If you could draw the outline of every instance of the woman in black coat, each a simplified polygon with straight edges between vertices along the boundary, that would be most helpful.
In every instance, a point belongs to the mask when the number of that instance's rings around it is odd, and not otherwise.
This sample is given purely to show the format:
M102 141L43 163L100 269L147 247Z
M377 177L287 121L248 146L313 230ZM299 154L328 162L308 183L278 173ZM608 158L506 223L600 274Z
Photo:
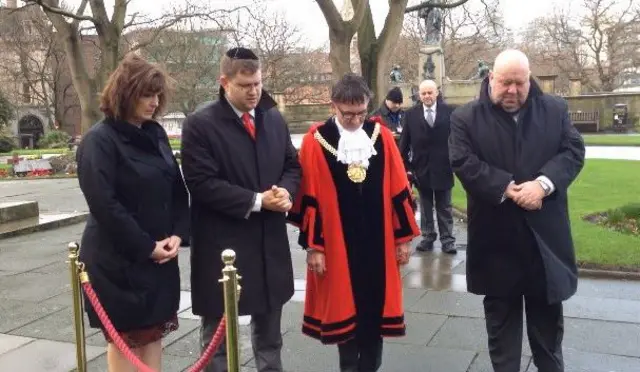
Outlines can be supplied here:
M189 232L188 196L179 167L172 153L166 132L154 119L165 107L168 78L160 69L135 55L128 55L111 76L102 94L101 108L106 117L96 124L85 134L77 152L79 184L91 211L82 239L80 260L85 263L89 277L99 299L118 332L144 363L156 370L161 369L161 338L178 327L177 314L180 295L180 281L177 254L182 242L186 242ZM131 371L133 367L117 349L106 333L93 308L85 301L91 327L102 329L108 342L108 357L109 371Z

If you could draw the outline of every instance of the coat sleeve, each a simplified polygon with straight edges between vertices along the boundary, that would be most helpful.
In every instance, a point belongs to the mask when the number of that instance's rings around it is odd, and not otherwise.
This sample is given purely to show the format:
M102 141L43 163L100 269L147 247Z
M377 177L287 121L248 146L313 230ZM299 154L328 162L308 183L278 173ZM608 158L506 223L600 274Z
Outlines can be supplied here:
M288 128L285 124L286 130L286 137L287 135L284 168L283 173L277 185L284 188L288 191L293 199L297 193L300 186L301 173L301 169L298 157L298 153L292 142L291 136Z
M409 114L408 112L403 116L402 123L402 132L400 136L399 147L400 154L402 158L404 165L407 170L410 170L410 165L409 156L411 148L410 146L411 142L411 132L410 127L408 124L408 118Z
M181 238L182 246L189 246L190 230L190 221L189 198L184 181L180 172L178 172L173 185L172 201L173 209L172 207L173 234Z
M557 190L567 190L570 185L580 172L584 166L585 152L585 147L582 136L580 134L571 122L567 106L565 104L564 109L562 127L562 139L558 153L543 166L538 174L548 177L554 185Z
M388 155L388 159L386 171L390 180L390 193L394 234L396 245L410 241L415 237L420 235L420 230L415 219L416 204L399 149L395 144L392 134L388 133L382 133L382 140L385 141L385 151Z
M181 155L184 178L192 200L218 212L240 219L245 219L254 204L255 192L240 186L232 184L221 177L219 162L210 149L211 145L207 140L207 136L202 130L206 123L198 114L187 117L183 125L181 148Z
M300 188L294 200L292 208L287 215L287 221L291 224L299 227L299 236L298 243L303 249L311 248L324 253L324 237L323 226L318 201L318 181L317 172L314 168L315 146L313 135L309 132L304 136L300 151L300 162L302 169L302 176Z
M513 175L506 171L497 167L492 166L481 160L475 150L469 135L468 127L470 118L466 117L465 113L461 111L464 107L454 111L451 115L451 130L449 138L449 152L452 169L467 192L476 197L494 205L500 204L503 200L503 196L509 184L513 179Z
M79 184L88 205L91 214L101 228L105 230L124 254L133 260L142 262L148 259L155 248L156 243L147 232L142 229L130 213L120 202L116 197L117 193L115 186L118 156L115 143L100 131L91 131L83 138L76 155L78 169L77 169Z

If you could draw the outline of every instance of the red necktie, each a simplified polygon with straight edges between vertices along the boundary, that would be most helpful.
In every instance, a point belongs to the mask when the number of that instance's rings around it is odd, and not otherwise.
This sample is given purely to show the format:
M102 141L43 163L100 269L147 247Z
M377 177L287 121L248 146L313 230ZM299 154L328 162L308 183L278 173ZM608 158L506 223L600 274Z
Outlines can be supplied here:
M251 137L255 140L255 127L250 114L245 112L242 116L242 120L246 130L248 131Z

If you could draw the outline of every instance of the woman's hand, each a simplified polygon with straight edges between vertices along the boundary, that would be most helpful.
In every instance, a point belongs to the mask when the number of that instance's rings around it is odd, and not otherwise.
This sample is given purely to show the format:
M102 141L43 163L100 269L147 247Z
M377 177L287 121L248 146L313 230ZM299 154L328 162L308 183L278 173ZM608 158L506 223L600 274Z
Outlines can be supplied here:
M154 250L151 255L151 257L155 262L159 264L163 264L171 260L177 256L181 242L181 238L175 235L168 238L156 242L156 246Z

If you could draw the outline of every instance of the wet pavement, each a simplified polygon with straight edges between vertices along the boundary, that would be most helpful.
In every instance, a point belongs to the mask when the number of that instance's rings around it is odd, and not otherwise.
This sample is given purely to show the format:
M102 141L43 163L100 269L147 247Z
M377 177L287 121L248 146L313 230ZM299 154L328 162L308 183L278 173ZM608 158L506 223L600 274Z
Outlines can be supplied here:
M79 239L83 226L79 224L54 230L0 240L0 371L70 371L75 365L70 289L66 262L66 243ZM467 293L465 284L466 232L464 224L456 224L455 231L460 249L456 255L441 254L438 244L432 253L415 253L403 269L404 293L407 327L407 337L385 340L382 371L405 372L437 371L444 372L491 371L487 348L481 297ZM622 372L640 371L640 282L593 279L580 279L578 294L565 303L565 350L566 371L595 372L615 371ZM283 357L286 372L315 372L338 371L336 347L320 345L300 332L305 282L305 253L293 244L292 251L297 293L284 308L282 326L284 341ZM199 357L198 336L199 320L190 312L189 249L182 249L180 255L182 298L180 312L180 329L165 340L164 371L183 371ZM38 200L50 212L86 211L76 180L41 180L16 183L0 183L0 197L21 193L19 200ZM87 328L87 352L90 359L89 371L106 371L105 343L101 333ZM249 317L241 318L242 371L255 371L248 332ZM531 362L531 350L525 340L523 344L522 371L537 371ZM296 232L290 228L290 241L295 242Z

